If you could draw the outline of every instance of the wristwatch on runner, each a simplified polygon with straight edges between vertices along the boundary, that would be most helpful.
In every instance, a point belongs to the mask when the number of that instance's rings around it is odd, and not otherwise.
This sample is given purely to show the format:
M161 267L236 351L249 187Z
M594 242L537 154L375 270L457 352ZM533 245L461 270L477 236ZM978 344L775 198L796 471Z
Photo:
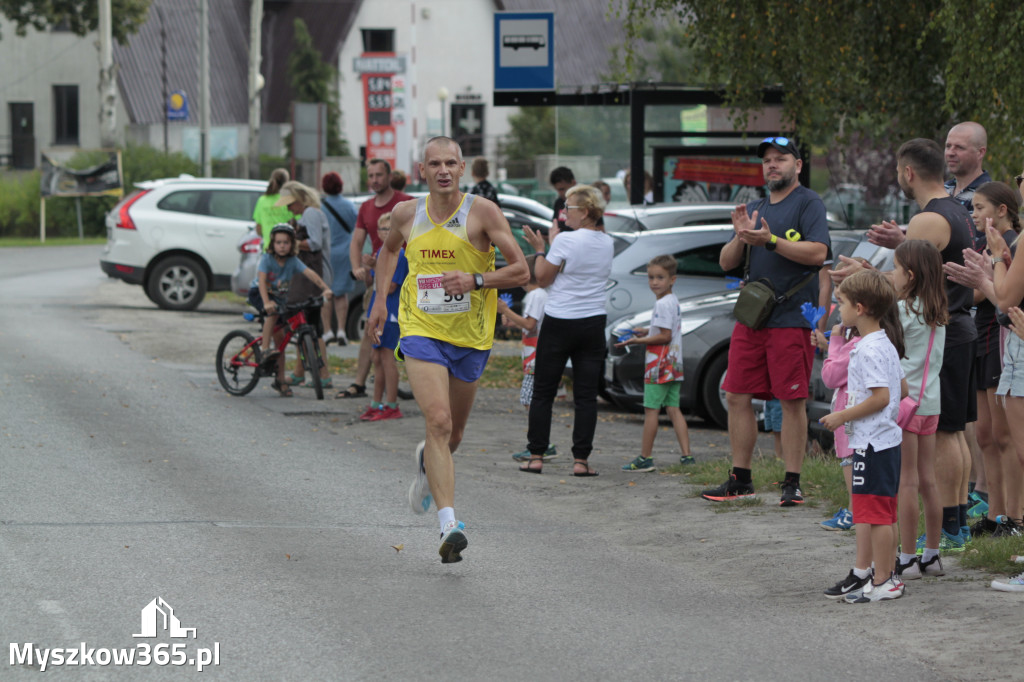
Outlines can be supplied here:
M776 250L777 244L777 235L772 234L769 240L765 245L765 247L768 251L772 251Z
M484 288L484 279L482 273L475 273L473 276L475 287L478 290Z

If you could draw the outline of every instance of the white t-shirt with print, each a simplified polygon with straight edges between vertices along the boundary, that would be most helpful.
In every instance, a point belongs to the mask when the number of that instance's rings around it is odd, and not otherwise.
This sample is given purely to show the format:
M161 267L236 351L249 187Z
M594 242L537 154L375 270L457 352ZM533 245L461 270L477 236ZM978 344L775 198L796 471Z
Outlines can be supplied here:
M884 409L846 424L846 431L849 437L849 448L859 450L872 446L876 451L896 446L902 443L902 430L896 422L901 398L901 381L905 376L896 350L882 329L863 337L851 352L848 369L847 408L857 405L871 396L871 388L884 387L889 388L889 401Z
M671 330L671 340L666 344L646 346L644 380L646 384L660 384L674 382L683 380L683 369L681 345L679 300L670 292L656 301L653 311L649 334L654 334L662 330Z

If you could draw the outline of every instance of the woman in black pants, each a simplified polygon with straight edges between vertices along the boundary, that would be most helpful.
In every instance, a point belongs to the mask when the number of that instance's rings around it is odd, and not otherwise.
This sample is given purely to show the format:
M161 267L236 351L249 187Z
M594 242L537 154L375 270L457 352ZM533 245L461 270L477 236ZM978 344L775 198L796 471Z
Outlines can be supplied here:
M613 241L598 224L603 215L604 201L600 192L592 186L576 186L567 191L567 224L574 231L559 234L554 227L549 235L550 249L546 254L543 236L525 227L527 240L541 256L536 261L535 270L538 283L547 289L548 297L537 346L533 395L529 413L528 446L532 458L519 471L538 474L542 472L543 455L549 444L553 403L567 360L572 360L575 409L572 452L574 476L596 476L597 472L590 468L587 461L592 450L597 418L597 393L606 350L605 331L605 289L614 253Z

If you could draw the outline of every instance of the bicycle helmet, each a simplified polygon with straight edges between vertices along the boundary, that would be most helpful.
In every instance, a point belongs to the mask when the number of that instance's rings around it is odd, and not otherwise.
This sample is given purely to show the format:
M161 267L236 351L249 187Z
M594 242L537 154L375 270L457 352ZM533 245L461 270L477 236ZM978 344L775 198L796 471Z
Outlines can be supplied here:
M286 223L278 223L271 229L270 234L270 239L272 240L274 235L279 232L283 232L288 234L294 238L295 236L295 232L294 228L290 225Z

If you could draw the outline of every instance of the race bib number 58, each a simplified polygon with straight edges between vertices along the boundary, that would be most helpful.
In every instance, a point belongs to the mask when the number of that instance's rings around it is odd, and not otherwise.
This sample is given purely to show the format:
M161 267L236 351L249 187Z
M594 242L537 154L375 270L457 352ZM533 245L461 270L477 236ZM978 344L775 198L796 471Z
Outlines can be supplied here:
M465 312L470 311L470 299L468 293L455 295L447 294L444 290L442 283L442 275L417 275L417 305L420 310L429 314L447 314Z

